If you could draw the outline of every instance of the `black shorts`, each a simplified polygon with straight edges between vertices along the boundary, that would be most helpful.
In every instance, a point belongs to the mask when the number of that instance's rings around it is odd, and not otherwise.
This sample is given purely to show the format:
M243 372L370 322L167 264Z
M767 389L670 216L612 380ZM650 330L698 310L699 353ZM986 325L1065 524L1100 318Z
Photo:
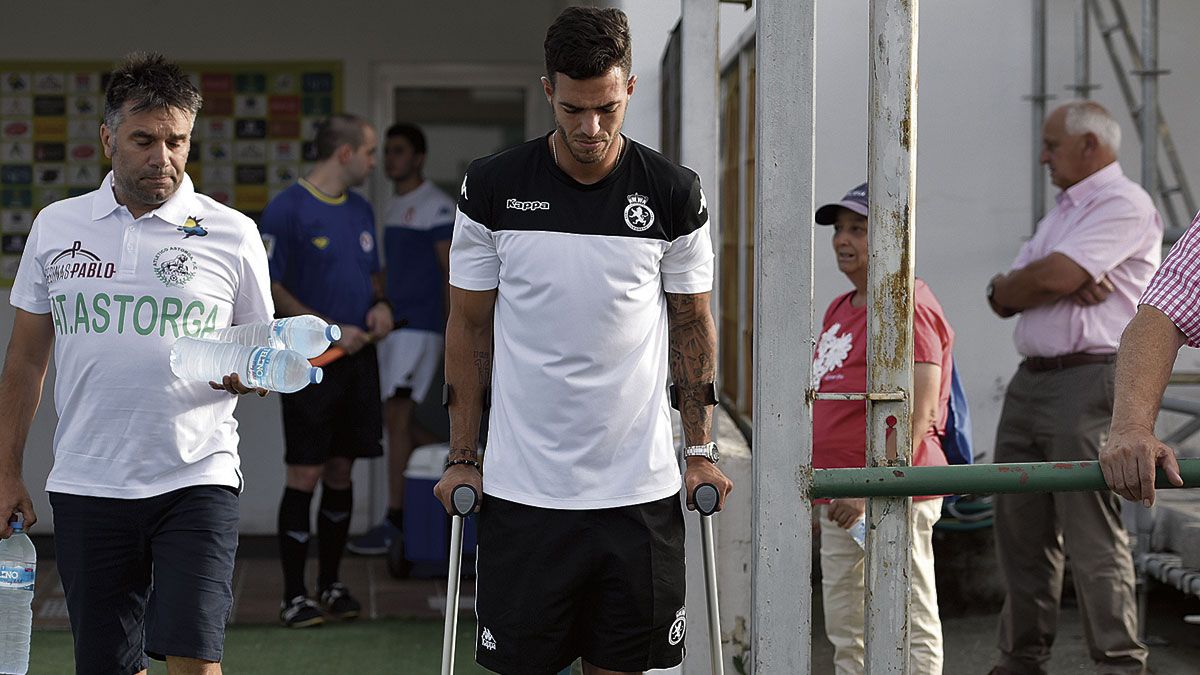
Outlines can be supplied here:
M682 661L685 627L684 521L678 495L653 502L609 509L565 510L531 507L488 496L483 499L478 532L476 661L483 667L505 675L556 673L579 657L598 667L618 671L638 671L676 666Z
M57 568L64 588L74 642L76 673L115 675L137 673L147 667L146 655L162 661L167 655L214 661L222 660L225 628L233 602L232 580L238 537L238 497L231 487L195 486L144 499L117 499L50 493L55 528L54 537Z
M321 465L332 457L363 458L382 456L382 409L379 380L379 372L375 346L368 345L357 353L344 357L324 367L323 381L291 394L282 394L282 411L285 441L285 462L290 465Z

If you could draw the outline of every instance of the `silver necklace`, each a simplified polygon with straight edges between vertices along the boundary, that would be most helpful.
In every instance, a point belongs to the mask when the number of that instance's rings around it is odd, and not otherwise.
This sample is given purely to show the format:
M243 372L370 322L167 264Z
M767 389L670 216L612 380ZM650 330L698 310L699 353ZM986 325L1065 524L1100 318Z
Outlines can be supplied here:
M561 167L557 155L557 138L558 132L554 131L552 134L552 156L555 164L561 171ZM621 145L619 150L617 159L612 170L611 168L609 173L611 173L620 163L626 148L626 143L623 136L620 136Z

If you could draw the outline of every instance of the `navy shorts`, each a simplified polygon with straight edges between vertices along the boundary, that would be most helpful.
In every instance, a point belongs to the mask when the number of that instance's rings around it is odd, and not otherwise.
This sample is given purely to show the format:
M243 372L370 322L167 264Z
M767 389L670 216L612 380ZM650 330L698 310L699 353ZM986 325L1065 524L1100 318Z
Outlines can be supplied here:
M609 670L635 672L678 665L682 660L685 629L684 523L678 495L647 503L599 510L568 510L537 508L487 496L482 500L478 534L476 612L478 621L475 650L476 660L483 667L505 675L552 675L580 657L592 665Z
M282 394L282 412L285 441L285 462L290 465L321 465L332 457L363 458L382 456L382 408L378 360L375 345L368 345L358 352L341 358L324 367L323 381L291 394Z
M74 641L76 674L121 675L136 673L147 667L146 655L161 661L168 655L213 661L222 659L226 623L233 603L232 580L238 538L239 498L231 487L195 486L144 499L117 499L50 493L54 522L54 538L57 568L64 588Z

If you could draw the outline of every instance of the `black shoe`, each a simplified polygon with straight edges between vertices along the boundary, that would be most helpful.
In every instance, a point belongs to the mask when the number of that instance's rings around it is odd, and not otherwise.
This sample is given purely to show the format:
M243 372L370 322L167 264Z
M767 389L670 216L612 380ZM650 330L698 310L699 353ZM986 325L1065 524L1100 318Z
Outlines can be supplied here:
M351 596L346 586L340 582L336 582L321 590L320 595L321 606L327 614L337 619L350 620L358 617L361 610L361 604Z
M320 626L325 620L320 608L315 601L303 595L298 595L290 600L281 603L280 618L281 625L291 628L303 628Z

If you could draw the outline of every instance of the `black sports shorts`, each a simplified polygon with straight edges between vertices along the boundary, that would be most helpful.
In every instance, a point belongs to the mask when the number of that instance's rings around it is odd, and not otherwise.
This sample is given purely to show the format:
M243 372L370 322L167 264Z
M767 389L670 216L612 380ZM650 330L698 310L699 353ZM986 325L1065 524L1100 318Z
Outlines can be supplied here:
M51 492L50 499L54 515L56 564L64 588L73 636L77 674L129 675L147 668L146 655L162 661L168 655L215 661L222 659L226 623L232 606L232 580L238 536L238 497L232 488L208 485L190 487L143 499L100 498Z
M375 345L368 345L358 352L341 358L324 367L323 381L291 394L282 394L282 412L285 440L285 463L291 465L320 465L333 457L364 458L382 456L382 409L378 363Z
M482 502L478 532L476 661L483 667L504 675L556 673L579 657L598 667L618 671L638 671L676 666L682 661L685 627L684 523L678 495L643 504L596 510L566 510L531 507L487 495Z

